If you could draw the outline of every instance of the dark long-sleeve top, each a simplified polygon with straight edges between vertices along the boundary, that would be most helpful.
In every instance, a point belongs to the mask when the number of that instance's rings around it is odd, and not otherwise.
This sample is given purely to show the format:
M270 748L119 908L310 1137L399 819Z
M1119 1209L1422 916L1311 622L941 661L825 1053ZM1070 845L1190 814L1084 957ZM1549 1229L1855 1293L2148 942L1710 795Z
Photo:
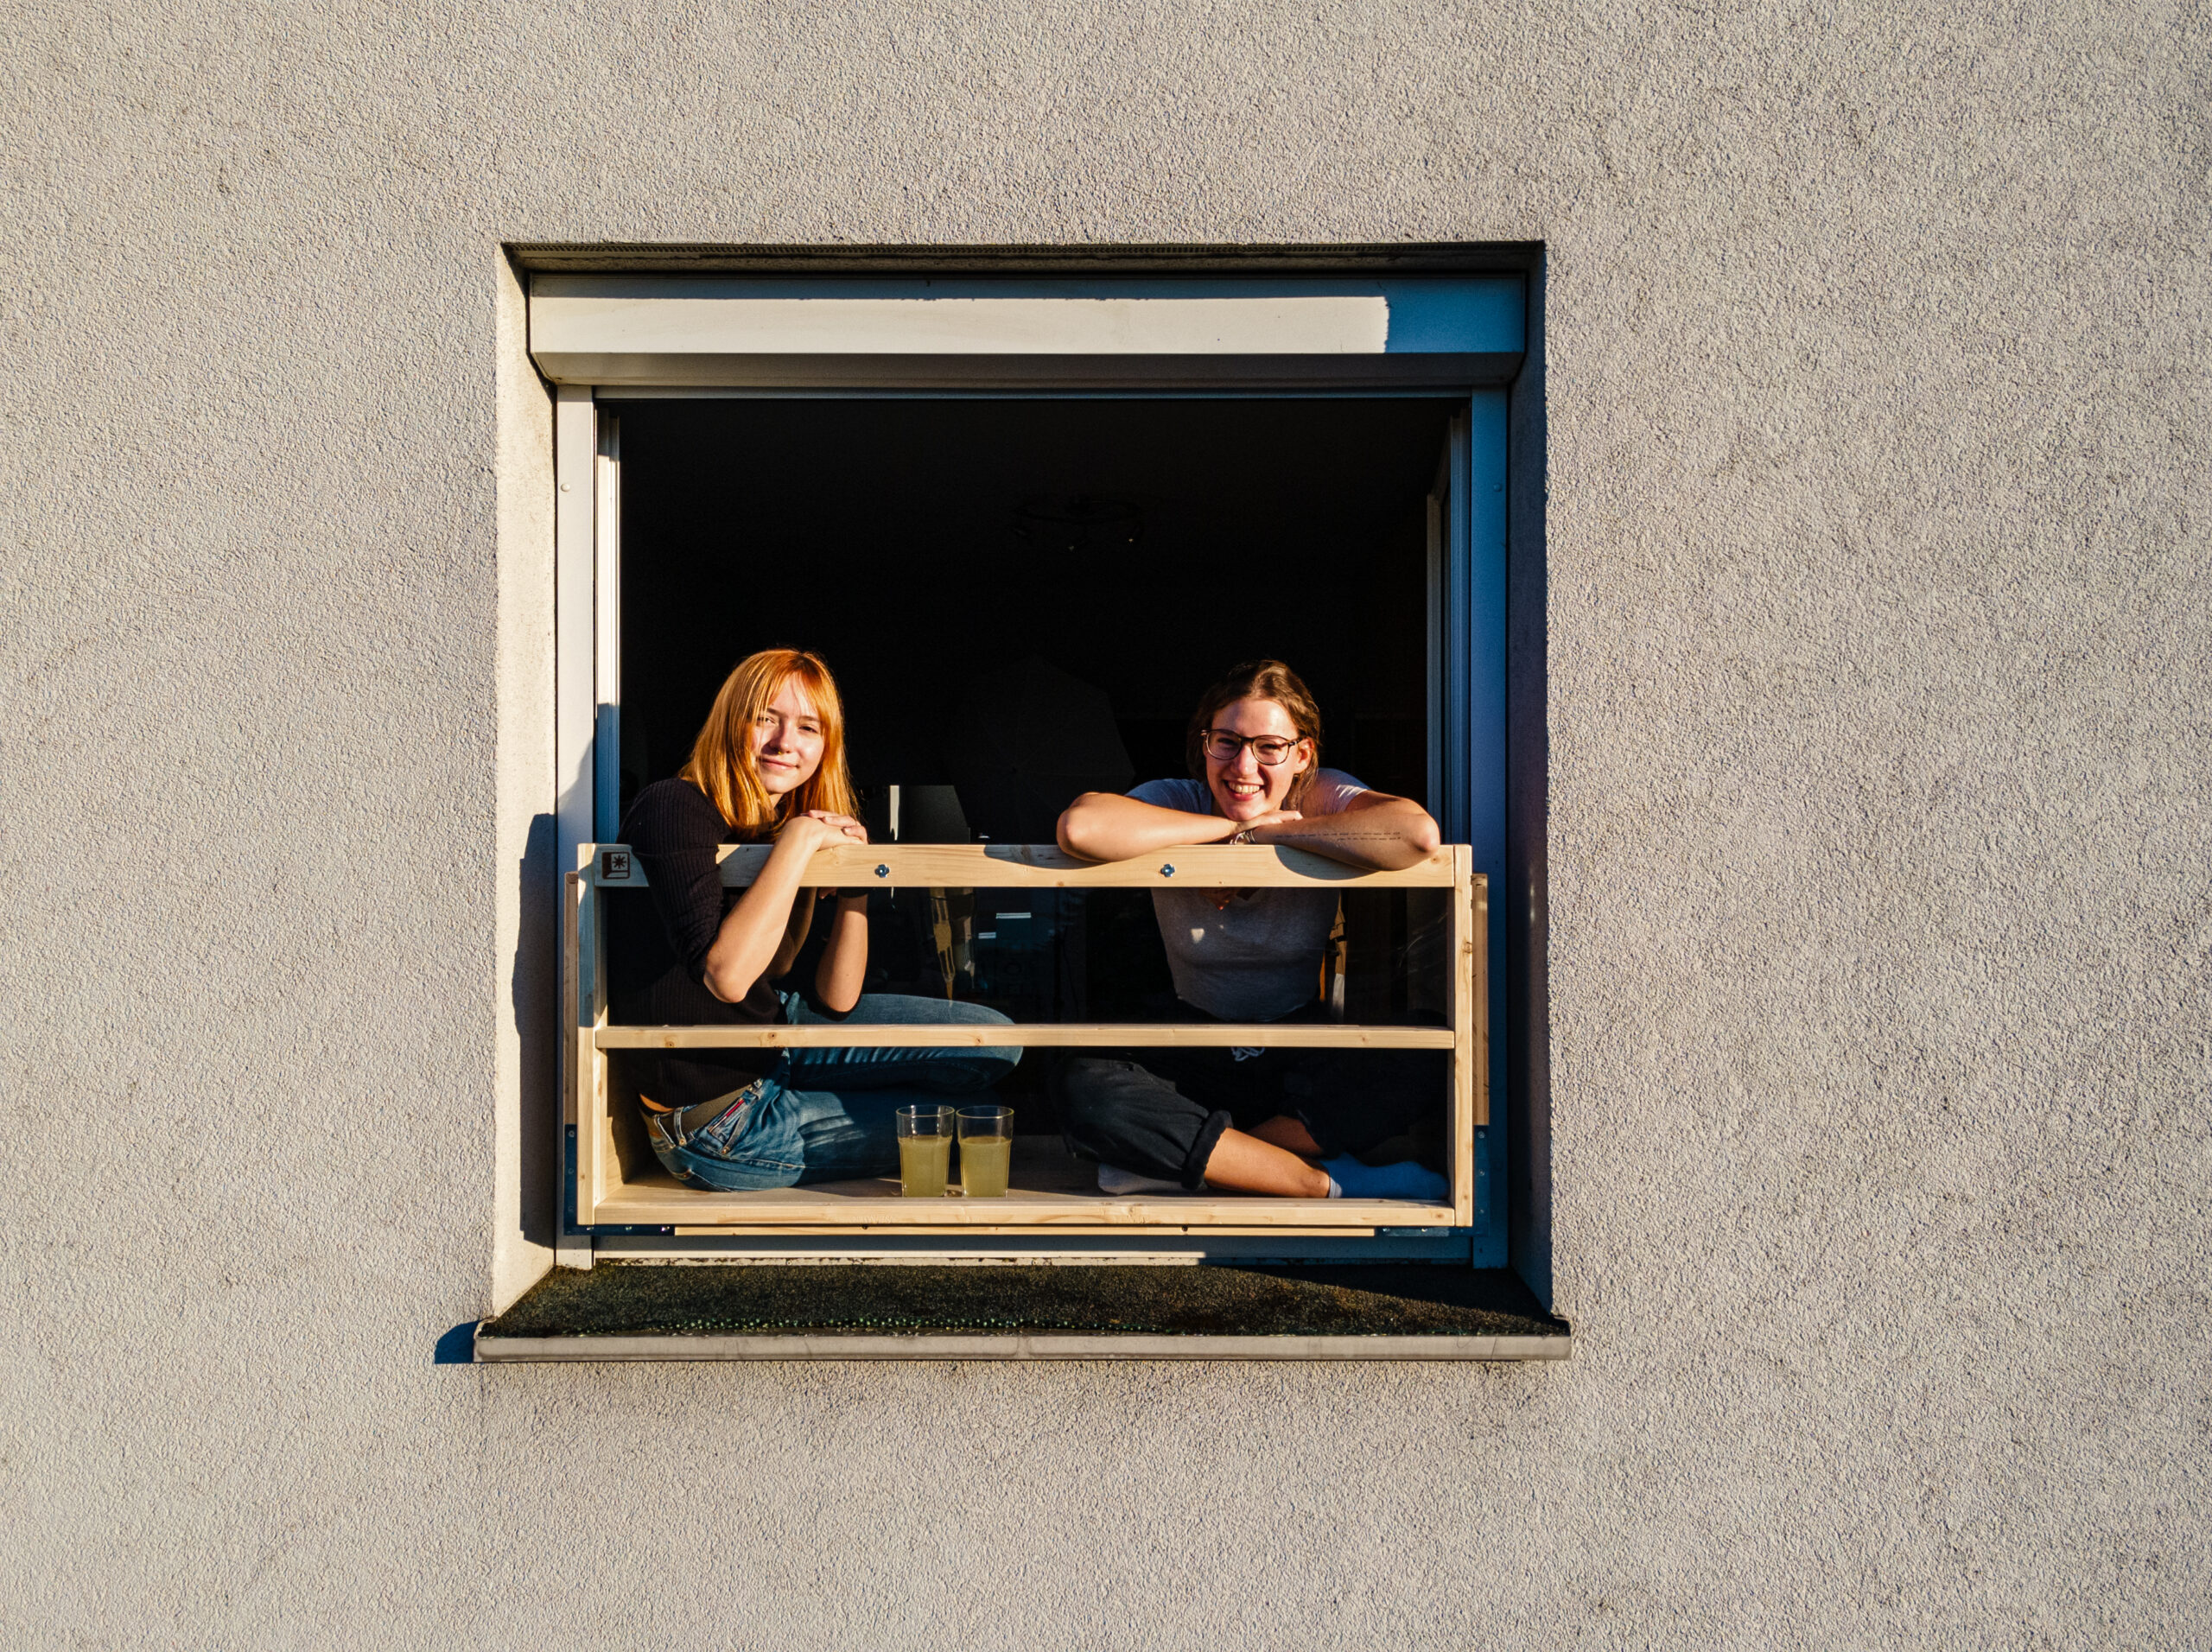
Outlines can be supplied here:
M607 891L609 1010L615 1023L638 1025L730 1025L782 1023L787 1020L781 999L765 979L756 981L741 1001L731 1004L716 997L703 983L707 956L725 916L743 892L721 885L716 851L724 843L743 841L698 787L673 778L648 785L634 800L620 829L649 882L646 891ZM691 1050L682 1054L629 1052L629 1069L641 1094L662 1107L687 1108L741 1087L769 1071L779 1056L772 1049Z

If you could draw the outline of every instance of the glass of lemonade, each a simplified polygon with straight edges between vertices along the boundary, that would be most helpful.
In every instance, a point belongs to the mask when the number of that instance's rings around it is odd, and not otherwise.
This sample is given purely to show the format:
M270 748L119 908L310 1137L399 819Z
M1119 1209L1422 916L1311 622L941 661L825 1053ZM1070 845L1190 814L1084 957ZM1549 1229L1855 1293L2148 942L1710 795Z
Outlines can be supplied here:
M946 1195L951 1146L954 1137L954 1109L941 1105L913 1105L897 1109L896 1123L903 1196L908 1198L941 1198Z
M969 1198L1003 1198L1007 1194L1009 1178L1013 1109L1003 1105L981 1105L960 1109L957 1118L962 1187Z

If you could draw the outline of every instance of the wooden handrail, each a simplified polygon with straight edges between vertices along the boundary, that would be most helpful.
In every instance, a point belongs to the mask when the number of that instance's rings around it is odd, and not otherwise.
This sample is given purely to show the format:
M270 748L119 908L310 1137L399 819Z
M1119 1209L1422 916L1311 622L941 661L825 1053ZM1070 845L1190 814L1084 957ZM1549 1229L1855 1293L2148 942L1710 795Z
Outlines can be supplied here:
M1094 862L1071 856L1053 845L868 845L851 843L824 847L811 856L799 876L801 886L881 887L1260 887L1329 886L1449 888L1454 880L1452 850L1441 848L1414 867L1392 871L1358 868L1305 850L1274 845L1188 845L1118 861ZM643 888L648 884L643 868L626 845L598 844L588 876L601 888ZM722 845L720 870L725 886L747 886L754 880L772 849L767 844Z
M1096 1048L1132 1047L1270 1047L1411 1049L1451 1049L1455 1037L1449 1028L1331 1023L1268 1024L1189 1023L1031 1023L876 1024L845 1022L740 1026L605 1026L595 1034L598 1049L817 1048L891 1046L948 1048L1006 1046Z

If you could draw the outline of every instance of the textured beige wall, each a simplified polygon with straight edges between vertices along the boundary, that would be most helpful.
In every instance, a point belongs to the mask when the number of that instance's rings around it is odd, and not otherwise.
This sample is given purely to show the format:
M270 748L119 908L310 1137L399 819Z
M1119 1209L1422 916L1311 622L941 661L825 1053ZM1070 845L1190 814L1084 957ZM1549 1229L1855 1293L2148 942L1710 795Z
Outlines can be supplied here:
M2191 1644L2212 1636L2207 1386L2208 540L2208 27L2201 7L1714 9L1652 3L1116 8L1039 3L277 9L147 1L14 9L1 114L5 864L0 984L10 1008L0 1231L0 1637L14 1644L785 1645ZM514 365L503 239L781 243L1218 242L1541 239L1548 246L1554 1264L1580 1351L1567 1368L436 1368L431 1344L530 1266L500 1086L518 1083L532 820L546 805L543 430Z

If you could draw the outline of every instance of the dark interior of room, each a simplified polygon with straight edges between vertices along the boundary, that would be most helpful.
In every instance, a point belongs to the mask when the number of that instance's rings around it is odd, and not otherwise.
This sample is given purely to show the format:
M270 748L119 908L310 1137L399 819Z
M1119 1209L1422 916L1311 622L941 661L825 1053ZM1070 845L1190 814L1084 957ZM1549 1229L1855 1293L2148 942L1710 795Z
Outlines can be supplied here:
M1425 791L1425 505L1452 404L1427 399L1172 400L685 399L618 403L622 456L623 791L675 772L727 670L751 651L779 644L813 648L836 672L847 704L854 774L880 822L887 786L956 785L974 835L1049 842L1052 776L1089 785L1184 773L1183 729L1198 693L1226 665L1260 654L1287 659L1309 683L1327 716L1325 760L1380 789L1419 797ZM987 772L1010 740L1033 796L995 795ZM1058 712L1065 728L1027 727L1024 703Z
M845 699L851 761L874 836L889 837L888 793L899 788L901 840L1051 842L1057 813L1079 791L1183 773L1185 723L1199 692L1227 665L1258 655L1285 658L1307 680L1325 715L1324 761L1381 790L1422 798L1426 789L1426 505L1453 403L1440 399L1248 400L640 399L620 403L623 797L680 767L721 679L749 651L779 644L814 649L835 670ZM871 902L871 989L941 993L995 1004L1021 1020L1155 1020L1172 993L1148 899L1139 893L974 891L887 893ZM1408 921L1403 899L1374 894L1347 903L1347 918L1393 961L1386 975L1355 974L1350 1020L1426 1019L1404 969Z

